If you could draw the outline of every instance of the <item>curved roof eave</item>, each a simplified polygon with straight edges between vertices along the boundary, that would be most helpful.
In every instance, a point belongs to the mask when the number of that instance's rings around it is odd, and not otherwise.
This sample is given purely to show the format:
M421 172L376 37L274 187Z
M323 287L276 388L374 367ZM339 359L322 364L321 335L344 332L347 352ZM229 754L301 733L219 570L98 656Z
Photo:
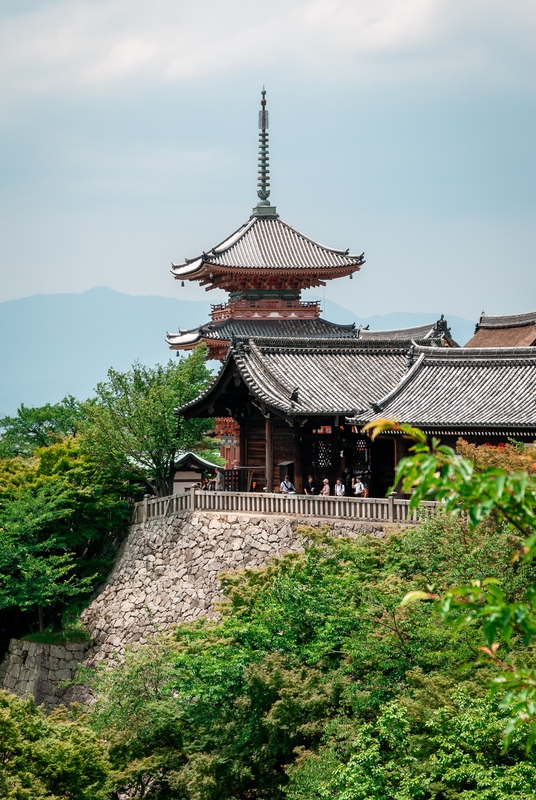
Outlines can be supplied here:
M268 221L254 215L250 220L215 247L192 259L187 259L181 264L172 264L171 271L176 278L192 279L206 270L215 268L232 271L240 270L279 271L283 269L310 270L316 272L324 270L358 270L365 261L364 254L349 254L348 250L330 248L305 235L278 217L276 221L276 229L272 226L264 227ZM252 233L252 242L248 245L244 245L242 256L251 256L251 244L258 255L260 251L256 250L261 242L265 252L285 253L283 261L288 258L289 264L255 264L241 263L240 251L235 252L235 263L226 264L222 263L221 256L237 246L256 226L260 226L258 234ZM318 250L330 255L333 263L319 264ZM282 234L277 226L281 226L287 232Z

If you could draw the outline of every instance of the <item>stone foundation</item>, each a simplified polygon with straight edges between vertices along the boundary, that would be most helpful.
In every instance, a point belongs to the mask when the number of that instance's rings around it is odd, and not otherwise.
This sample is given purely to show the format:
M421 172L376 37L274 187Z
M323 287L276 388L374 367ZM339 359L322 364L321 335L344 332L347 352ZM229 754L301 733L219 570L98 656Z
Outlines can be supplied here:
M61 647L12 640L8 655L0 668L0 685L19 695L32 694L38 703L44 703L47 710L63 701L89 699L76 688L65 693L57 688L57 682L69 680L78 661L90 665L120 657L129 643L145 643L151 635L202 615L215 618L214 603L222 599L219 575L223 572L248 568L261 568L270 559L288 552L302 550L304 543L296 531L299 526L308 525L319 528L327 524L334 536L355 537L366 535L385 536L383 524L333 520L310 519L201 511L179 513L132 526L107 580L82 615L82 621L91 636L91 647L72 643Z
M61 703L66 690L57 686L62 682L70 680L79 663L83 660L87 647L86 643L71 643L63 645L52 645L12 639L6 657L0 666L0 686L21 697L33 696L37 705L43 704L47 712Z
M366 534L384 535L382 526L344 521L299 519L286 517L244 515L235 513L207 512L196 511L182 513L133 526L107 582L82 616L82 621L91 634L93 644L89 660L107 660L114 650L120 655L128 643L136 642L144 643L149 635L203 615L214 618L214 603L222 598L218 577L222 572L247 568L261 568L270 558L303 548L303 543L296 531L299 526L313 524L316 528L328 523L334 535L353 537Z

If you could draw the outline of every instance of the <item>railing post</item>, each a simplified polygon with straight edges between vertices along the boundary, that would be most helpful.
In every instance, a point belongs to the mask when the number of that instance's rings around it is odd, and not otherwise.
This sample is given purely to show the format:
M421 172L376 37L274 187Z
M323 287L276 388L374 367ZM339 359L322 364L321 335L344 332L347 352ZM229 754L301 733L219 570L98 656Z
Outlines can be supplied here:
M391 492L388 497L388 521L395 523L395 511L394 500L396 496L396 492Z
M150 496L149 494L145 494L144 497L143 504L143 508L142 521L143 523L147 522L148 518L148 503Z

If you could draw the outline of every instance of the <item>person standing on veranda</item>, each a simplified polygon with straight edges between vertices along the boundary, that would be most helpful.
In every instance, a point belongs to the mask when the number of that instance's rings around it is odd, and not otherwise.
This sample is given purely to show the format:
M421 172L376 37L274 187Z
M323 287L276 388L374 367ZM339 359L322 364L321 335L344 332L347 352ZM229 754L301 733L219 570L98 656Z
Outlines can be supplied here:
M216 491L224 491L225 489L224 475L223 474L217 467L216 469L215 488Z
M280 487L281 493L290 494L296 494L295 488L288 475L285 475L285 479L281 482Z
M326 477L323 481L323 486L319 494L325 496L329 496L331 493L328 479Z
M334 490L335 488L335 496L336 496L340 497L345 496L345 487L341 480L337 478L335 485Z
M304 486L304 490L305 494L310 495L315 495L317 492L313 477L312 475L308 475L307 480Z
M364 485L361 479L361 477L357 477L354 482L353 485L354 496L359 497L366 497L366 490Z

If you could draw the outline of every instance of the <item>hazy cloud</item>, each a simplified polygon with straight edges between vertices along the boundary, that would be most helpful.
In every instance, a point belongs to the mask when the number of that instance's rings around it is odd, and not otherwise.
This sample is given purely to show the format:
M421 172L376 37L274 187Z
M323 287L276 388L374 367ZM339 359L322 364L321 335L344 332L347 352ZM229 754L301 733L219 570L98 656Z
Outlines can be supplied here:
M212 246L245 221L255 200L256 119L259 88L266 80L272 112L272 197L285 219L328 245L366 251L367 263L353 282L333 281L326 295L365 316L392 311L444 310L461 316L531 310L536 296L535 242L536 177L535 142L536 4L533 0L346 0L104 0L3 0L0 4L0 164L0 262L3 299L39 292L80 291L102 283L124 292L206 298L203 290L188 285L180 290L168 274L169 263Z
M181 2L174 0L60 0L56 2L11 4L11 13L4 13L0 33L0 71L4 75L3 92L5 96L19 91L46 92L123 89L126 81L160 82L179 81L265 64L293 71L309 71L314 78L337 76L337 80L382 80L386 74L384 57L398 58L403 77L425 81L440 74L447 78L462 69L477 74L489 69L511 81L517 62L520 82L534 79L523 71L523 59L536 44L536 4L525 0L385 0L273 0L268 4L240 0ZM497 57L497 51L510 54L511 60Z

